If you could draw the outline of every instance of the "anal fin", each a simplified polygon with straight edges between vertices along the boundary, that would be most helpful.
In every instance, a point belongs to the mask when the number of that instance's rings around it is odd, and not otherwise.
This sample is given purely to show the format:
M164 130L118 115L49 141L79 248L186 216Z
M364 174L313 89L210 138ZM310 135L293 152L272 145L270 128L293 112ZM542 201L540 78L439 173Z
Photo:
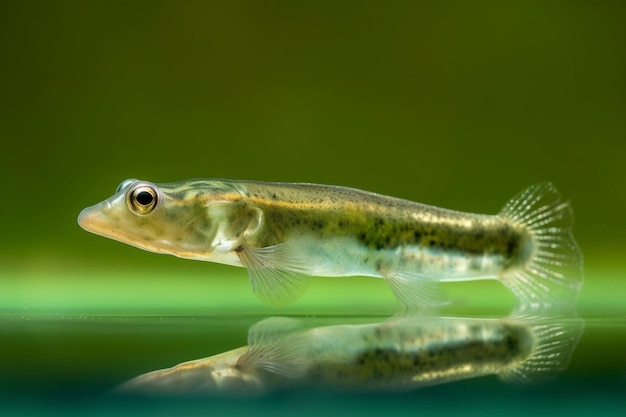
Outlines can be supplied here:
M448 303L441 301L441 294L439 288L439 283L436 278L422 274L410 272L398 271L390 271L382 275L388 282L396 298L410 311L425 310L435 309Z

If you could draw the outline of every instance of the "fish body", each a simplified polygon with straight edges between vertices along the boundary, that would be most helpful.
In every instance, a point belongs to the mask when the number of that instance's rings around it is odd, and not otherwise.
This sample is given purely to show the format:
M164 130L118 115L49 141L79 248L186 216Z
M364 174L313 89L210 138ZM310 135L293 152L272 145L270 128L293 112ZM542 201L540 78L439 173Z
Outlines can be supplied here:
M80 212L79 223L86 230L154 252L171 254L181 257L247 267L254 292L270 303L283 304L294 300L301 294L308 276L369 276L386 278L397 298L408 307L438 304L436 286L439 281L469 280L488 278L499 279L513 291L521 303L533 306L550 304L557 300L572 300L582 284L582 256L571 232L572 210L550 183L531 187L514 199L497 215L464 213L345 187L290 183L270 183L209 179L160 184L136 180L124 180L113 197Z
M277 348L276 333L263 328L275 326L272 321L262 322L251 330L250 349L238 360L239 368L271 367L272 361L280 359L282 367L275 371L291 379L299 379L308 384L378 390L406 390L492 374L504 373L522 362L531 355L535 341L532 328L522 321L427 317L410 317L366 325L342 325L321 327L301 332L287 332L277 340L289 347L286 353ZM255 336L259 333L268 332L271 336L265 337ZM272 351L280 351L277 356Z
M256 324L249 330L249 345L211 357L183 363L168 369L155 371L137 377L125 383L117 390L121 393L138 393L184 395L193 394L256 394L279 389L309 386L357 390L404 391L422 387L489 375L497 375L503 380L511 382L527 382L547 379L565 369L582 331L582 322L578 320L528 316L503 319L477 319L434 317L412 317L394 318L381 323L358 325L337 325L303 329L295 319L269 318Z

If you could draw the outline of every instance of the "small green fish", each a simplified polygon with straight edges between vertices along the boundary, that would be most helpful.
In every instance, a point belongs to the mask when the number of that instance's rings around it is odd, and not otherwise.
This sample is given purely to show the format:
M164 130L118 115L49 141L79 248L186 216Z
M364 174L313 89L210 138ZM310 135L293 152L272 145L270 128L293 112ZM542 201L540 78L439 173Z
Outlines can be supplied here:
M583 321L573 317L514 316L504 319L406 316L372 324L326 326L307 329L298 320L276 317L263 320L250 328L247 346L202 359L182 363L171 368L149 372L129 380L115 390L120 394L179 395L233 394L238 395L258 394L284 388L299 388L311 386L356 390L401 391L494 374L506 382L524 383L549 379L565 369L583 330Z
M511 201L496 215L473 214L444 209L345 187L309 184L249 182L217 179L202 179L163 184L130 179L122 182L112 197L81 212L77 221L85 230L153 252L171 254L179 257L247 267L254 293L271 304L285 304L293 301L303 293L308 276L370 276L386 278L397 298L408 308L439 305L437 282L497 278L515 294L520 304L531 307L546 306L574 300L583 281L581 253L572 234L572 210L550 183L531 186Z

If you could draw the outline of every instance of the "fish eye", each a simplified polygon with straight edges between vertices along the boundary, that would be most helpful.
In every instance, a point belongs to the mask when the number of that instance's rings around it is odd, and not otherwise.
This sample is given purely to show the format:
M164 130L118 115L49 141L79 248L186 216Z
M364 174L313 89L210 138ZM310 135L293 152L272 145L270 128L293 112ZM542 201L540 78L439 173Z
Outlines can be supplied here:
M153 186L145 184L140 184L127 192L127 204L130 209L137 214L147 214L153 211L157 204L158 198L157 190Z

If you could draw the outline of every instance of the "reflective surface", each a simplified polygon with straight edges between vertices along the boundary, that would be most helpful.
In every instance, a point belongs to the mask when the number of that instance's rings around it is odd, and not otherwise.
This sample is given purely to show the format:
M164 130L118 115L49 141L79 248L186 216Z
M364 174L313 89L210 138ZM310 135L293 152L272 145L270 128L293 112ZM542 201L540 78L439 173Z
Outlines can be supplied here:
M520 416L539 408L548 412L584 415L626 409L623 393L626 389L626 332L623 285L607 286L608 281L621 282L619 275L604 275L598 270L589 271L578 301L578 316L584 320L584 332L572 356L570 366L552 380L528 385L508 384L491 375L400 392L354 389L322 382L309 387L299 384L243 399L235 395L217 395L181 399L168 396L115 397L111 392L121 384L139 375L192 360L210 357L248 345L248 330L257 323L276 314L301 322L304 329L351 325L364 326L389 320L397 310L392 294L382 280L355 278L317 280L297 304L280 310L268 309L250 293L245 275L208 274L204 263L201 274L185 273L195 262L183 262L184 268L158 271L149 268L132 271L109 269L101 271L66 268L31 269L9 277L0 293L0 371L0 405L15 414L38 415L133 414L141 412L152 415L174 409L187 414L212 412L223 415L240 412L268 415L318 414L340 415L356 410L365 415L379 415L383 412L404 415L407 410L423 409L442 414L484 415L492 413L501 415L503 409ZM446 317L499 320L509 316L516 301L507 290L496 282L450 283L443 286L447 300L453 301L439 313Z
M188 412L212 410L216 412L244 411L270 415L278 410L309 415L321 412L342 412L353 407L367 415L375 415L374 409L403 412L408 408L423 408L447 413L474 414L480 405L483 412L496 411L505 406L514 414L540 406L546 410L580 412L594 407L609 410L624 406L623 392L626 387L626 360L622 352L626 343L626 326L622 318L597 318L585 320L585 332L574 354L569 368L554 379L537 385L506 384L493 377L472 379L400 393L387 393L338 390L327 386L303 387L296 386L269 394L245 399L229 396L217 396L182 400L169 397L119 397L111 395L111 390L119 384L144 372L167 367L184 361L213 355L245 345L249 328L262 317L37 317L4 317L0 320L1 341L0 366L3 370L0 388L2 408L25 414L75 413L98 410L122 412L159 410L165 400L169 406ZM306 327L332 326L349 323L361 325L385 320L385 317L322 317L296 317Z
M415 315L393 317L382 322L358 325L343 324L306 328L306 321L282 317L269 318L254 324L249 330L247 346L202 359L185 362L174 367L143 374L119 386L115 392L128 395L180 396L199 395L255 395L282 389L310 388L347 389L357 392L368 391L403 391L494 374L504 381L516 383L529 383L549 379L566 369L583 329L581 320L567 316L550 316L538 312L534 315L516 315L503 319L485 319Z

